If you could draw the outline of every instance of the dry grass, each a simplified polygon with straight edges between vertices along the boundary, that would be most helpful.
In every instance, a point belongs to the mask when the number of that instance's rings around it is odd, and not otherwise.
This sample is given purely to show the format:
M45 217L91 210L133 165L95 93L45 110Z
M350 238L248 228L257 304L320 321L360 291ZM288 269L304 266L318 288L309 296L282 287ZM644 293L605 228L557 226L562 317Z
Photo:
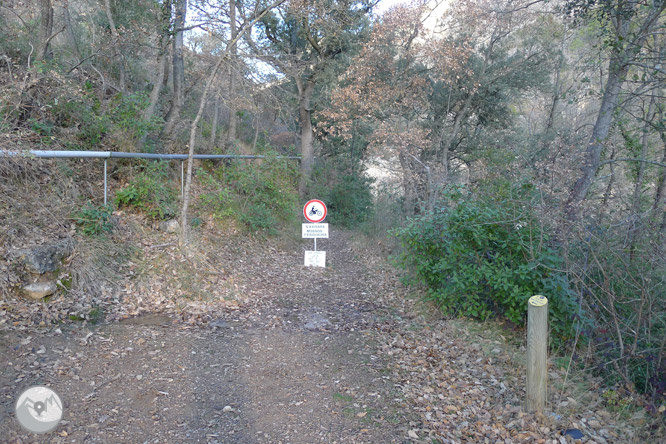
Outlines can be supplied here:
M41 324L46 325L73 317L83 317L103 304L111 293L112 282L120 266L132 252L123 238L81 236L77 231L71 215L89 201L97 202L102 193L101 176L89 166L91 161L61 160L51 160L23 157L0 157L0 308L3 312L2 325L22 328ZM33 277L22 268L11 262L10 255L16 250L54 242L64 238L73 238L76 242L74 253L65 260L64 266L48 277L57 281L60 290L48 299L46 304L25 300L20 294L19 288Z

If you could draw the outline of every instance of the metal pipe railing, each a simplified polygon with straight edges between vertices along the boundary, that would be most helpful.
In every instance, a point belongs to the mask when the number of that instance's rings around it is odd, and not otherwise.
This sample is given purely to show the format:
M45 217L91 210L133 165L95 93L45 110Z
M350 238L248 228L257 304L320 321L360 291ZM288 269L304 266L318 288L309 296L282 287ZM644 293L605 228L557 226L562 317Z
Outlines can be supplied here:
M54 158L134 158L158 160L187 160L188 154L166 154L144 153L115 152L105 151L76 151L54 150L36 150L12 151L0 150L0 157L25 157ZM196 159L208 159L212 160L219 159L262 159L267 157L262 155L240 155L224 154L220 155L210 154L196 154L192 157ZM300 160L300 156L277 156L277 159L291 159Z
M68 159L77 158L100 158L104 159L104 205L107 205L107 190L108 186L107 175L107 159L112 158L144 159L155 160L181 160L181 198L184 193L184 160L188 160L188 155L184 154L165 154L143 153L114 152L104 151L75 151L53 150L34 150L16 151L0 150L0 157L51 158L64 158ZM267 156L259 155L235 155L227 154L221 155L195 154L192 158L203 160L244 159L263 159ZM277 159L288 159L301 160L300 156L277 156Z

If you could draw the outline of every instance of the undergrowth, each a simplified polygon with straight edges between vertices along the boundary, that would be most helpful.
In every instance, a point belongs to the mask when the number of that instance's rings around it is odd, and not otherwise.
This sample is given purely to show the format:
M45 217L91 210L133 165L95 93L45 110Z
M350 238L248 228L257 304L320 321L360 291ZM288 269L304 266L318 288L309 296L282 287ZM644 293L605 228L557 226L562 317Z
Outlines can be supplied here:
M135 208L154 220L165 220L175 217L178 213L178 206L177 191L169 184L169 166L167 161L146 161L139 165L140 171L130 180L126 186L116 192L115 203L120 207L126 206Z
M232 219L249 232L276 235L282 227L297 224L297 212L299 199L296 186L298 174L297 165L293 160L278 159L276 153L268 153L265 159L252 161L242 160L234 160L221 165L208 164L197 170L197 176L204 190L198 198L199 211L211 213L214 218L221 220Z
M449 204L433 212L409 220L405 227L393 231L401 243L402 249L397 262L410 272L406 277L408 283L425 285L429 297L448 315L484 320L494 316L502 316L517 325L525 324L528 298L536 294L543 294L549 298L550 323L554 345L561 345L572 339L574 334L574 314L578 312L573 293L563 269L563 259L558 250L550 241L550 236L522 202L507 199L487 201L463 192L449 193Z
M95 205L89 201L86 205L73 212L73 219L83 233L87 235L98 235L112 231L113 227L112 214L113 208L109 205Z

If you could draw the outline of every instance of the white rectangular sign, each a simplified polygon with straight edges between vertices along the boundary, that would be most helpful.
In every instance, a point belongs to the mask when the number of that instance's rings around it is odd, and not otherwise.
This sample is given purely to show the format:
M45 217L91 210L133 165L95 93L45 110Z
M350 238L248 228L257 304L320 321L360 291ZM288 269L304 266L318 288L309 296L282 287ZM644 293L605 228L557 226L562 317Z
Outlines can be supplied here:
M308 266L325 267L326 251L305 251L304 262L304 266Z
M328 223L302 223L302 238L328 238L329 236Z

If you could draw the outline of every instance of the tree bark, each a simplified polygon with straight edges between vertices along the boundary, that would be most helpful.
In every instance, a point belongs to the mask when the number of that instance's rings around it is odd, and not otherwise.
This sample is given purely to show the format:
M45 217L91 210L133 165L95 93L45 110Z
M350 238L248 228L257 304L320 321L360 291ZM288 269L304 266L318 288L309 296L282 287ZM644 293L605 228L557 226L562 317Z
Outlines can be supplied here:
M188 157L186 177L180 223L181 224L180 243L181 247L188 245L189 237L188 217L187 216L189 206L192 177L194 149L195 149L197 128L203 113L210 89L218 70L225 58L223 55L213 69L209 77L201 97L198 112L190 127L190 135L188 147Z
M553 94L551 106L549 112L548 118L546 123L545 134L549 134L551 132L555 122L555 117L558 107L560 99L560 94L561 72L564 61L564 53L562 52L559 58L558 68L557 68Z
M314 162L314 137L311 116L311 101L315 86L314 79L311 77L304 80L297 76L296 81L299 94L299 112L300 136L301 174L299 184L299 194L304 198L307 186L312 174Z
M252 153L256 153L256 149L258 140L259 132L259 119L257 116L255 119L255 132L253 140Z
M36 60L47 60L50 56L49 45L53 31L53 8L50 0L40 0L40 17L39 40L39 46L36 55Z
M144 119L147 121L153 117L157 103L158 103L161 90L165 78L167 58L167 51L163 50L158 56L157 67L158 69L155 77L153 80L153 85L149 99L149 103L144 112Z
M78 43L74 32L73 27L71 20L71 14L70 14L68 2L65 2L63 6L63 15L67 37L70 42L74 54L77 60L77 63L81 63L82 57Z
M115 56L119 56L120 62L118 66L119 70L119 88L122 92L126 92L126 80L125 61L123 53L120 47L120 40L119 35L116 28L111 9L109 0L104 0L105 11L110 28L113 39L113 46L116 53Z
M414 178L411 166L411 162L407 157L405 152L401 151L398 155L403 176L402 182L404 198L403 205L403 209L407 218L414 216L416 204L416 196L417 194L415 190Z
M235 95L236 81L235 68L235 64L237 60L237 45L233 44L230 49L229 78L229 127L227 135L227 147L231 147L236 139L237 137L237 121ZM229 0L230 35L231 40L235 39L237 34L236 19L236 0Z
M172 70L173 74L172 79L174 91L172 103L169 111L166 117L166 122L162 132L163 137L170 138L173 134L177 122L184 104L184 59L183 55L184 43L183 29L185 25L187 5L187 0L174 0L175 6L175 17L174 26L176 30L173 42Z
M639 168L632 198L632 208L631 221L628 232L630 257L630 262L634 261L637 240L641 223L640 222L641 197L646 167L646 162L639 162L638 168ZM654 95L652 95L645 118L642 137L641 138L641 152L640 159L646 161L649 144L648 140L650 124L653 117L652 109L654 104Z
M471 90L455 116L452 128L447 132L442 122L435 148L436 158L434 172L423 164L424 171L427 173L428 190L425 197L426 207L428 211L432 211L437 203L437 198L448 180L449 170L448 172L449 155L460 132L462 124L469 112L473 100L476 95L475 91ZM483 83L486 71L487 71L495 44L500 37L493 36L484 54L483 64L479 73L478 83ZM448 115L452 110L447 110Z
M565 215L570 221L575 221L580 217L581 205L587 196L600 164L600 158L613 121L613 115L618 105L619 95L630 65L635 59L643 47L655 24L666 7L666 1L652 2L651 9L644 18L641 23L631 22L632 16L627 12L635 12L636 5L628 5L624 7L618 7L613 18L615 40L611 50L608 72L608 77L604 90L602 101L584 157L581 169L581 175L573 185L564 207ZM629 38L630 29L634 32L634 38Z
M597 220L597 224L601 225L606 213L608 209L608 203L610 199L612 192L613 187L615 180L615 173L614 162L609 163L610 173L610 177L600 205L598 209ZM615 156L615 151L614 149L610 156L611 162Z
M639 169L634 189L632 206L634 218L640 213L640 198L644 180L646 164L645 162L639 162L638 167ZM651 98L645 118L646 120L644 125L643 132L641 139L641 152L640 159L643 160L647 159L647 155L649 144L649 139L648 141L650 123L654 117L652 111L654 104L654 94Z
M209 142L209 148L211 152L215 149L216 145L217 133L217 129L219 117L219 104L216 99L213 104L213 115L211 125L211 130Z
M229 148L233 146L234 142L237 138L237 115L236 107L234 101L235 100L233 92L235 88L235 74L233 73L234 69L230 63L229 68L229 122L226 145Z
M162 11L160 23L161 29L158 45L157 64L157 72L154 79L148 105L144 113L144 118L147 122L152 119L166 75L166 67L168 50L171 10L171 0L164 0L162 7Z
M429 204L428 205L429 211L433 211L438 200L440 194L448 182L449 174L449 156L451 145L451 143L444 143L438 151L438 161L433 166L434 174L433 185L432 183L429 199L428 198ZM444 138L444 127L440 131L439 144Z
M628 65L621 65L618 54L614 54L609 75L604 91L602 101L584 157L581 168L581 175L572 188L565 205L565 213L568 219L572 221L577 220L580 215L580 205L586 197L588 193L600 164L600 159L604 144L608 137L613 119L613 114L617 106L620 91L628 69Z
M666 189L666 169L664 169L659 176L659 181L655 193L652 210L656 214L659 209L660 209L662 200ZM666 135L663 131L659 133L664 147L662 161L662 163L666 163Z
M184 189L183 202L180 221L181 229L179 242L182 248L187 247L189 239L189 231L187 214L189 206L194 154L198 124L202 116L210 90L219 69L225 60L228 60L230 49L229 44L224 52L220 55L218 61L211 72L206 83L200 99L199 108L197 114L190 127L190 132L188 150L188 160L187 171ZM230 45L236 44L238 38L255 24L272 9L282 4L285 0L278 0L258 13L242 30L235 38L230 41Z

